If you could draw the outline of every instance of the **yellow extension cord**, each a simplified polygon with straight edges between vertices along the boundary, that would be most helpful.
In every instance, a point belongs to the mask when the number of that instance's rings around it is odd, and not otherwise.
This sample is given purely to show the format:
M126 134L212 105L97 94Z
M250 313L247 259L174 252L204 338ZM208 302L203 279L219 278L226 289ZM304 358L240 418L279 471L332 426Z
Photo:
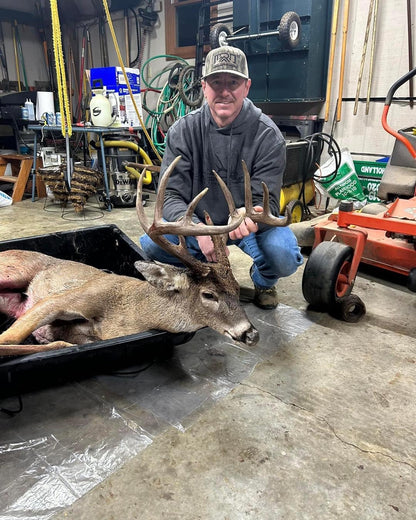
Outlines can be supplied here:
M59 17L57 4L57 0L50 0L53 36L53 44L57 81L57 85L59 104L61 115L61 127L62 135L70 137L72 136L72 127L70 107L67 86L62 47L62 40Z

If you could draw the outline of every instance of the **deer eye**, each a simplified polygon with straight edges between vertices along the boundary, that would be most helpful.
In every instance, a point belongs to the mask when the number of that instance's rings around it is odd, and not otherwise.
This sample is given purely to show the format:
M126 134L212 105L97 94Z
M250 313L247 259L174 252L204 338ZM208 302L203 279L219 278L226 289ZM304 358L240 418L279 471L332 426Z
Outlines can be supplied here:
M201 296L207 300L216 301L218 301L217 296L213 293L209 291L202 291L201 295L203 295Z

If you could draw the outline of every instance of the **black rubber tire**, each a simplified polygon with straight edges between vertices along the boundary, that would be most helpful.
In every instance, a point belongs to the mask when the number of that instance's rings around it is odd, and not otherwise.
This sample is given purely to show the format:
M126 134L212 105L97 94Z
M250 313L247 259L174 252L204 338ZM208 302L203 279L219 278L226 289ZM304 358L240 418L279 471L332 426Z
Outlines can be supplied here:
M180 73L184 67L184 63L177 62L177 63L173 65L170 71L168 79L168 83L170 88L172 89L176 89L178 85Z
M416 268L412 268L409 273L407 281L407 287L410 291L415 292L416 292Z
M324 241L317 245L311 253L306 264L302 280L302 289L304 297L311 305L319 307L332 307L342 299L349 295L352 289L352 285L348 285L346 278L349 272L354 251L353 248L337 242Z
M335 317L349 323L356 323L364 316L366 312L366 308L364 303L358 296L354 294L350 294L342 299L336 303L332 313Z
M299 15L295 12L289 11L291 12L287 12L282 16L279 27L279 40L283 43L285 47L292 49L296 48L299 45L301 37L301 21Z
M227 36L231 36L231 32L228 26L222 23L217 23L210 29L210 33L209 38L211 49L214 49L223 46L228 45L227 40Z
M204 96L200 79L195 77L195 67L192 65L188 65L182 69L179 75L178 85L177 86L179 94L184 103L191 107L199 107L202 103Z
M300 200L296 199L293 200L289 201L286 207L289 211L291 216L291 223L298 223L304 220L304 209L303 204Z

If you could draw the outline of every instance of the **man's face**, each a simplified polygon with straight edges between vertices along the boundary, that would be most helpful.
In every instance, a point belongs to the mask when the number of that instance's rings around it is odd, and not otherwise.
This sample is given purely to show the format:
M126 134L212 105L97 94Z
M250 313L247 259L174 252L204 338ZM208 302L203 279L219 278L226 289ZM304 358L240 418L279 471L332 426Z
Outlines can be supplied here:
M213 118L219 127L224 127L230 124L238 115L242 107L244 99L248 94L251 83L251 79L245 79L239 76L227 73L216 73L202 81L202 85L205 97L210 108Z

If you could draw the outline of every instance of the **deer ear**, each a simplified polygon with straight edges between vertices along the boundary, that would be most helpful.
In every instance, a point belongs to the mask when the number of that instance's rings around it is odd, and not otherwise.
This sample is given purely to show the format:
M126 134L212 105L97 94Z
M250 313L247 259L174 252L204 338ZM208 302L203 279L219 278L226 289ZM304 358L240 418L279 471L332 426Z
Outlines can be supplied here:
M185 269L166 264L141 261L136 261L134 264L135 267L150 284L162 290L180 292L189 288L189 279L186 273Z

